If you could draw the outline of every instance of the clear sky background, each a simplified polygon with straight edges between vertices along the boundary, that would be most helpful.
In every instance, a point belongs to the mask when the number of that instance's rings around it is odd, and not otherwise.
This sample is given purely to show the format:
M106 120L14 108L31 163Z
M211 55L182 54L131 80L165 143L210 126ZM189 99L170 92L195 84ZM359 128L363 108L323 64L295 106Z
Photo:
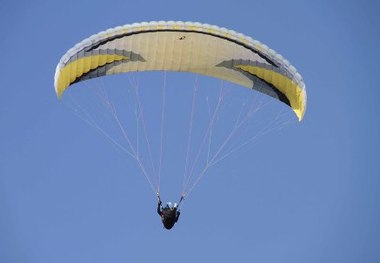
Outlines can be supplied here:
M187 262L380 262L380 163L380 133L378 68L380 40L380 7L376 1L96 1L6 1L0 1L0 45L1 49L0 98L0 262L8 263L81 262L159 262L165 260ZM114 26L150 20L170 20L193 21L218 25L241 32L266 44L287 58L301 73L307 86L308 108L303 122L290 125L281 131L262 138L259 143L241 150L238 155L213 170L203 179L183 206L180 222L170 231L164 230L155 211L156 198L136 167L96 131L85 123L56 98L53 81L56 66L61 56L76 43L93 34ZM171 182L176 175L167 172L164 183L166 189L173 189ZM167 170L171 162L166 160Z

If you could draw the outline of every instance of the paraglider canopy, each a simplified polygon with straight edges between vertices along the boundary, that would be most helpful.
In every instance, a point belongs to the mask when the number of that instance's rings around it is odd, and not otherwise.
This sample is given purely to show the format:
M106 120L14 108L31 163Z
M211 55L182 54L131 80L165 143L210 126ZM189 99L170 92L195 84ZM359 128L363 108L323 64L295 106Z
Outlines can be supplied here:
M126 72L158 70L191 72L214 77L229 81L252 89L277 99L292 108L300 122L305 114L306 106L306 91L304 82L294 67L280 55L265 45L251 38L227 29L200 23L184 22L161 21L137 23L114 28L101 32L90 37L77 44L64 55L57 66L55 76L55 89L58 97L61 97L65 90L74 83L98 77Z

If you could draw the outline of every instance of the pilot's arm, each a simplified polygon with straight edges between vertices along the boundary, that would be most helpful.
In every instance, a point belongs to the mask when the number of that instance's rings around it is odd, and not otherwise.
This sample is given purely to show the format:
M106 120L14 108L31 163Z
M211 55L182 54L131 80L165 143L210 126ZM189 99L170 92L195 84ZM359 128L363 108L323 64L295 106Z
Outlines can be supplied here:
M162 215L161 206L161 201L159 201L158 204L157 209L157 213L161 216Z
M176 218L175 222L177 222L179 218L180 214L180 211L177 211Z

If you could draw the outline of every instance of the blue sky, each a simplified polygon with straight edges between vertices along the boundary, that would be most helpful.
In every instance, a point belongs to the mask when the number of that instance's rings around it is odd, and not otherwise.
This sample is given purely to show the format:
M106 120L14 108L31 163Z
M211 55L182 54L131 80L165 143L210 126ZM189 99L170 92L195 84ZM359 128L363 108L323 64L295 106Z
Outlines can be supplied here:
M380 8L375 1L77 1L41 1L2 1L0 11L0 46L3 51L0 78L0 262L144 262L172 259L186 262L378 262L380 258L380 214L380 186L379 171L380 141L378 77ZM260 138L259 143L243 149L236 155L207 174L184 204L180 221L171 232L164 230L155 212L156 198L131 160L122 155L94 129L90 127L56 99L53 82L55 68L61 56L77 42L97 32L119 25L152 20L182 20L214 24L241 32L266 44L287 58L301 73L307 86L308 108L303 122L289 125L279 132ZM171 199L175 186L170 161L166 161L162 184Z

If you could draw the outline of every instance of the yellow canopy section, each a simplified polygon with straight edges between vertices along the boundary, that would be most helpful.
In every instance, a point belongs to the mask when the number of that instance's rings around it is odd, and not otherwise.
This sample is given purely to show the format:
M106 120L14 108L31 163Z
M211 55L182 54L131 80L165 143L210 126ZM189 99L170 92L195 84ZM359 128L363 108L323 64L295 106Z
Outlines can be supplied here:
M136 71L148 71L155 70L192 72L222 79L250 88L268 95L290 106L301 121L305 113L306 107L306 91L304 83L301 77L297 72L283 57L259 42L236 32L210 25L188 22L161 21L161 22L138 23L114 28L92 36L76 45L63 56L57 66L55 77L55 89L58 97L61 97L64 92L71 84L93 78L114 74Z
M273 72L264 68L257 67L253 66L239 65L234 66L237 67L254 75L259 77L269 83L278 88L278 90L284 94L288 98L290 105L301 122L304 115L306 108L306 94L303 89L290 79L283 75L276 72Z
M61 97L65 89L78 78L89 72L102 66L108 63L111 63L125 59L128 59L128 57L117 55L109 55L106 54L102 55L94 55L87 57L80 58L69 63L58 72L58 76L56 84L56 90L58 97Z

